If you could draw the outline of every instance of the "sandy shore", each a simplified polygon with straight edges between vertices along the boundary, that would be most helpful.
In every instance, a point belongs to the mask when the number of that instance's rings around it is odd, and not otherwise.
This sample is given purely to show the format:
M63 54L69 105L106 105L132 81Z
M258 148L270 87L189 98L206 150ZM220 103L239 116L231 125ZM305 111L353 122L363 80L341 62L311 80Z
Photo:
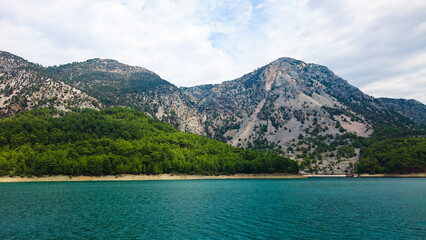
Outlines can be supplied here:
M328 177L326 178L331 177L346 177L346 175L326 175L314 174L311 174L307 175L303 175L309 178L315 178L319 177L317 178L324 177Z
M398 178L411 178L415 177L419 178L424 178L426 177L426 173L412 173L410 174L361 174L357 176L360 177L366 177L364 178L373 177L381 177Z
M277 173L275 174L245 174L223 175L211 176L213 175L173 175L169 174L151 175L135 175L127 174L119 176L110 175L104 176L67 176L63 175L38 177L0 177L0 182L50 182L73 181L132 181L155 180L184 180L207 179L292 179L326 177L346 177L346 175L310 175L288 174ZM426 178L426 173L414 173L412 174L361 174L356 177L369 178L381 178L385 177L398 178L411 178L415 177Z
M296 174L280 174L245 174L223 175L214 176L202 175L172 175L168 174L152 175L132 175L128 174L119 176L107 175L109 176L67 176L61 175L55 176L33 177L0 177L0 182L50 182L73 181L132 181L155 180L178 180L211 179L291 179L306 178L305 176Z

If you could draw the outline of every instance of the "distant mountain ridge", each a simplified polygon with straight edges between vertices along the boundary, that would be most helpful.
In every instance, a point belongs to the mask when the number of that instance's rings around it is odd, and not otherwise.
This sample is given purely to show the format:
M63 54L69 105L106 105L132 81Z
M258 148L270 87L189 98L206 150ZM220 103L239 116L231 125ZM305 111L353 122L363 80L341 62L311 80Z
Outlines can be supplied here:
M31 63L17 56L6 52L0 51L0 116L9 116L26 109L41 108L55 108L64 112L70 111L74 108L91 108L98 109L101 105L95 98L88 95L78 89L51 77L47 74L45 69L39 65Z
M45 68L5 52L0 52L0 96L4 117L26 109L52 107L66 111L75 107L103 108L117 106L124 106L140 109L150 116L170 123L182 131L208 136L238 147L276 152L299 160L307 166L303 171L330 174L345 173L354 171L354 164L358 161L360 148L357 137L370 137L377 128L384 125L409 129L417 128L426 122L426 105L414 100L378 98L369 96L336 75L326 67L289 58L280 58L237 79L221 83L180 88L163 79L158 75L144 68L129 66L110 59L94 59L83 62ZM47 78L51 82L50 95L59 96L54 103L29 96L37 95L37 91L29 90L34 82L44 82ZM21 99L30 99L31 104L18 103L23 106L16 108L16 102L6 102L12 97L6 95L12 90L14 95L18 91L14 88L19 88ZM31 71L26 67L25 74L30 81L16 81L16 73L22 71L23 64L32 66ZM69 89L65 96L63 88ZM56 86L64 86L58 90Z
M199 118L193 118L198 115L193 105L196 104L177 87L167 81L162 79L156 74L144 68L125 65L114 60L100 59L93 59L87 61L46 68L46 72L51 76L78 88L96 98L107 107L118 106L134 107L143 111L152 117L162 120L166 120L181 130L197 134L203 135L204 132L203 127Z

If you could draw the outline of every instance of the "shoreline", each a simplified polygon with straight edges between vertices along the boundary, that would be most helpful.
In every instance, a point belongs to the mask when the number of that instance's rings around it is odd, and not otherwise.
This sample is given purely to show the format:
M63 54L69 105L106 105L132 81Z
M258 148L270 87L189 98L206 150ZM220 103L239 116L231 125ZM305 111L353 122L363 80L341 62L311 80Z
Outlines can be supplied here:
M326 175L316 174L318 175L313 174L303 175L309 178L346 178L344 177L353 178L426 178L426 173L411 173L409 174L356 174L353 176L348 176L340 174L341 175Z
M306 176L308 178L344 178L347 176L345 175L338 174L336 175L331 175L315 174L306 174L308 175L303 175Z
M203 179L207 180L220 179L298 179L307 178L306 176L297 174L274 173L276 174L244 174L222 175L173 175L169 174L149 175L139 175L125 174L121 175L93 176L72 176L60 175L54 176L32 177L21 177L17 176L13 177L5 176L7 177L0 177L0 183L11 182L62 182L95 181L135 181L158 180L198 180Z
M22 177L16 176L12 177L6 176L0 177L0 183L15 182L68 182L91 181L136 181L159 180L200 180L229 179L295 179L318 178L346 178L346 175L316 175L312 174L308 175L277 173L273 173L271 174L244 174L222 175L180 175L178 174L174 175L170 174L148 175L136 175L130 174L98 176L73 176L61 175L37 177ZM413 173L409 174L361 174L353 176L356 178L426 178L426 173Z
M426 177L426 173L411 173L409 174L360 174L356 177L367 178L424 178Z
M304 175L308 178L346 178L344 177L352 178L426 178L426 173L411 173L409 174L353 174L355 175L350 177L342 174L332 175L310 174Z

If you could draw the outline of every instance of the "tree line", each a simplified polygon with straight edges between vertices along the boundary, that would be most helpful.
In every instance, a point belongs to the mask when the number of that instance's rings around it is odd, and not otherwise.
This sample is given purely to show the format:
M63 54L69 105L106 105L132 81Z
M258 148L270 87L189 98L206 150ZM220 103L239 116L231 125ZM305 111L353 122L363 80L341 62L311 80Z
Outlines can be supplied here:
M87 175L91 176L127 174L157 174L166 173L189 174L222 174L245 173L271 173L275 172L298 173L298 164L294 160L272 153L266 153L238 148L229 145L206 137L180 132L170 125L151 118L136 110L124 108L113 108L100 111L85 109L60 116L54 109L40 109L24 112L11 117L0 120L0 175L17 175L21 176L30 175L40 176L47 175Z

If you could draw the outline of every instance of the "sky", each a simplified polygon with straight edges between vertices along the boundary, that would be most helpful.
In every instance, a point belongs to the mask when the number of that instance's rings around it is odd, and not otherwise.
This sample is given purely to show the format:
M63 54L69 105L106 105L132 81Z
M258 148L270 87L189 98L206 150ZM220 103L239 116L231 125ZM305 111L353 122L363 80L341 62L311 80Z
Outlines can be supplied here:
M0 0L0 50L7 51L31 61L47 66L83 61L93 58L105 58L114 59L126 64L145 67L177 86L190 86L220 82L235 79L281 57L292 57L303 61L327 66L332 71L366 93L375 97L410 98L426 103L426 0L280 0L228 0L197 1L193 0L120 0L113 1L93 0Z

